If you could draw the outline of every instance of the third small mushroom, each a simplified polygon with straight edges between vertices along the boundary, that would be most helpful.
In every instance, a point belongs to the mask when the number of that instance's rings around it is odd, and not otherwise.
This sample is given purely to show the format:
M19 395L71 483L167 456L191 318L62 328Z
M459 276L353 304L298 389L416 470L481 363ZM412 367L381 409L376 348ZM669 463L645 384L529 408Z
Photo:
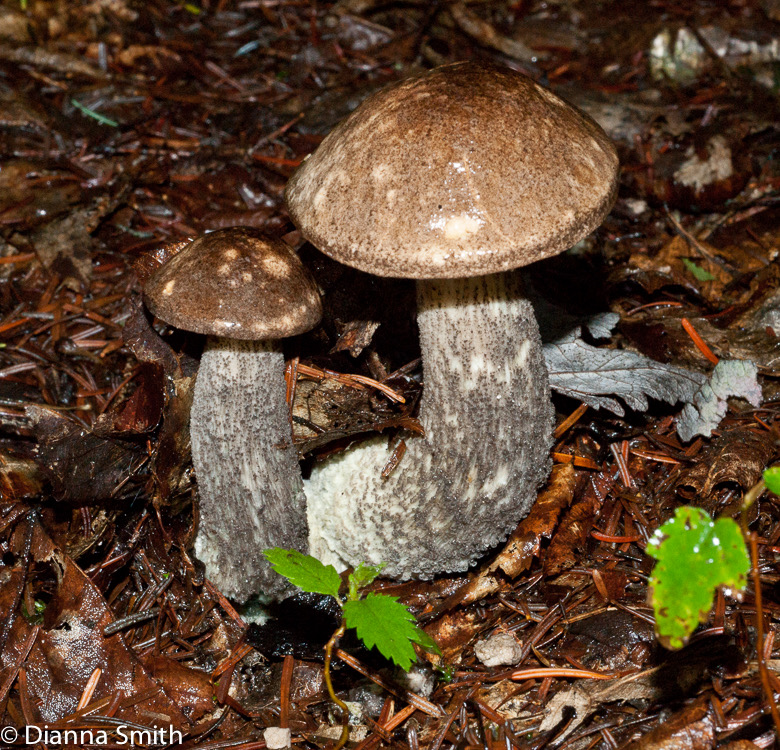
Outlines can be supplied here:
M549 471L553 415L538 329L517 268L564 251L598 227L616 199L619 164L614 146L595 121L523 75L493 64L466 62L447 65L379 90L339 124L304 162L287 185L286 198L291 216L309 242L336 260L375 275L416 279L424 383L419 418L426 434L407 439L407 452L387 480L380 475L392 452L382 435L317 465L306 484L311 554L341 566L386 562L385 575L428 577L438 572L464 570L489 547L503 540L529 509Z

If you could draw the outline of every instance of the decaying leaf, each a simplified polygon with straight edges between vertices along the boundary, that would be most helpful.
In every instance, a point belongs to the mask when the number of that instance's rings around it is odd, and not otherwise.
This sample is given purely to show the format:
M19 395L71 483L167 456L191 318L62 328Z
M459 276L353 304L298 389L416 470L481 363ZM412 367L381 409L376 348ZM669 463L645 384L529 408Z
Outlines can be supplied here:
M38 406L28 406L26 411L32 422L39 445L40 464L44 466L58 498L76 505L89 505L109 502L114 503L134 491L132 479L144 463L145 455L141 447L131 442L100 435L54 410Z
M590 478L581 496L566 513L558 526L557 531L546 551L544 559L544 570L546 575L553 575L569 568L576 563L577 551L582 548L592 527L593 519L603 497L603 489L610 481L604 473Z
M368 432L385 430L393 427L420 430L416 420L409 415L415 399L407 397L407 404L397 406L385 398L377 399L371 390L347 385L331 378L326 378L320 381L299 380L296 385L292 414L294 444L301 455L339 439Z
M331 350L331 353L336 353L340 351L348 351L352 357L358 357L365 347L370 344L374 334L380 325L379 321L369 320L354 320L345 325L343 330L340 332L338 340Z
M189 418L195 379L195 363L184 355L178 356L171 348L151 327L140 306L132 305L130 317L124 329L124 340L138 360L162 371L165 385L164 402L161 417L161 426L158 437L158 449L152 460L152 471L154 478L154 493L155 503L166 503L189 487L190 441Z
M705 379L700 373L655 361L634 352L596 348L586 343L579 337L579 328L561 339L543 347L552 390L577 399L596 409L605 408L622 417L626 412L614 396L618 396L632 409L643 411L648 409L648 396L671 404L690 401Z
M625 750L694 750L710 750L715 747L715 739L716 721L709 701L704 697L682 709L637 740L625 746Z
M471 609L460 609L456 611L442 616L434 623L425 627L425 632L434 640L441 651L441 655L431 654L426 654L426 658L433 663L441 663L446 664L460 661L464 646L469 643L480 633L487 629L495 622L491 619L487 619L480 613Z
M75 712L88 679L99 668L100 675L91 702L103 701L106 707L116 695L120 696L113 717L147 726L172 726L185 732L193 730L194 721L183 714L173 696L168 694L164 682L154 679L127 646L121 633L104 636L104 628L115 620L100 592L70 558L53 545L40 526L35 524L32 545L32 557L40 565L49 565L56 581L56 587L44 611L44 622L26 657L23 652L33 629L26 619L15 612L12 603L22 577L21 566L10 568L3 566L4 584L0 589L0 608L13 617L5 647L0 655L0 663L5 670L21 665L26 670L27 708L31 713L27 720L40 725L60 720ZM187 678L197 684L202 674L188 674ZM182 693L184 686L180 685L177 692Z
M657 668L609 681L583 681L575 683L556 694L545 707L544 717L539 727L540 732L548 731L556 726L563 718L564 709L571 707L575 712L575 717L567 727L562 737L570 734L605 703L658 698L663 691L655 679L660 669Z
M41 262L48 267L57 266L64 278L70 277L83 284L88 284L92 269L91 247L92 243L91 234L106 214L115 209L121 197L102 196L95 199L86 207L73 210L63 217L54 220L36 230L32 235L30 240Z
M45 484L46 478L42 467L30 450L25 450L25 446L9 446L0 447L0 494L3 498L14 500L33 497L41 493Z
M736 484L744 491L750 488L760 479L774 452L773 443L758 431L744 428L736 428L724 433L708 448L692 468L682 474L675 484L675 488L685 499L696 500L698 504L706 501L718 486L728 483Z
M721 360L716 366L711 375L710 380L702 385L694 395L690 403L684 406L678 419L677 430L681 439L686 442L697 435L710 436L720 423L728 408L727 397L742 397L757 408L762 402L762 392L757 380L757 367L751 362L736 360Z

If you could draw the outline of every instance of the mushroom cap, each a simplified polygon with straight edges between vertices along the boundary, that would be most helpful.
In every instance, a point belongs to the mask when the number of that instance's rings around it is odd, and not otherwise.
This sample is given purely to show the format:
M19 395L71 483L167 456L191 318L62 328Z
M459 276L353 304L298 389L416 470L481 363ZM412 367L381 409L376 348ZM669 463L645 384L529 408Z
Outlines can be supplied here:
M145 286L144 293L148 307L155 316L178 328L208 335L245 340L278 339L299 334L313 328L322 317L321 301L315 282L294 251L285 243L250 227L233 227L212 232L194 240L154 273Z
M340 262L377 275L414 278L458 278L493 273L516 268L563 251L597 228L615 200L618 178L618 158L611 140L591 118L516 71L492 64L465 62L448 65L386 87L367 99L323 140L319 148L304 161L287 185L286 200L292 219L315 246Z

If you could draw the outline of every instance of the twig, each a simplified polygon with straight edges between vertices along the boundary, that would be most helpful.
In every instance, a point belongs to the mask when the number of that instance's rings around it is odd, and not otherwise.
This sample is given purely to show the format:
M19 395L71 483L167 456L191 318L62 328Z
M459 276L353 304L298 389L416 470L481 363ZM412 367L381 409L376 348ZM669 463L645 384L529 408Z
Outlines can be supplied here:
M492 25L473 14L468 10L463 2L458 2L449 7L450 14L460 29L484 46L490 47L512 58L528 63L533 63L546 58L546 54L536 52L521 42L498 33Z
M575 424L584 414L588 407L586 403L581 403L561 424L557 426L554 432L554 438L558 439L563 436L569 428Z
M443 712L440 707L424 698L410 691L402 689L385 680L381 677L372 673L361 664L356 658L340 649L336 649L336 654L340 660L363 675L388 692L405 701L427 715L438 718L442 716Z
M751 573L754 589L756 616L756 648L759 676L775 727L776 736L780 737L780 715L776 704L764 653L764 614L762 604L762 593L760 576L756 533L748 531L747 511L764 491L765 483L762 478L744 496L741 509L741 522L742 532L749 544L751 563Z

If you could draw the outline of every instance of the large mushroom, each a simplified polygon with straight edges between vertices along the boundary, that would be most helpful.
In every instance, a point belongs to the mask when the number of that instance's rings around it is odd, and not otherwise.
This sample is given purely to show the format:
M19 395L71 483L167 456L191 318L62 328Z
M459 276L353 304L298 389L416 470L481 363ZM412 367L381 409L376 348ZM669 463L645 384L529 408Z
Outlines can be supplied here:
M306 487L312 553L340 565L387 562L386 575L428 577L438 572L464 570L489 547L501 541L528 511L550 467L553 415L537 324L515 269L563 251L598 227L617 195L617 153L605 133L587 116L519 73L490 64L468 62L448 65L388 87L369 98L329 134L289 181L285 197L293 220L315 246L338 261L376 275L417 279L418 318L425 387L419 413L425 436L408 438L405 456L387 480L380 475L391 454L387 440L379 437L316 466Z
M293 445L285 394L284 361L279 340L312 329L321 318L321 302L315 283L290 246L251 228L238 227L216 231L195 240L157 270L145 286L146 303L154 315L173 326L209 336L198 369L190 422L193 461L200 499L200 521L194 551L205 565L208 576L224 594L241 602L259 591L274 595L282 594L283 580L271 570L262 550L274 546L305 551L307 547L306 505L297 453Z

